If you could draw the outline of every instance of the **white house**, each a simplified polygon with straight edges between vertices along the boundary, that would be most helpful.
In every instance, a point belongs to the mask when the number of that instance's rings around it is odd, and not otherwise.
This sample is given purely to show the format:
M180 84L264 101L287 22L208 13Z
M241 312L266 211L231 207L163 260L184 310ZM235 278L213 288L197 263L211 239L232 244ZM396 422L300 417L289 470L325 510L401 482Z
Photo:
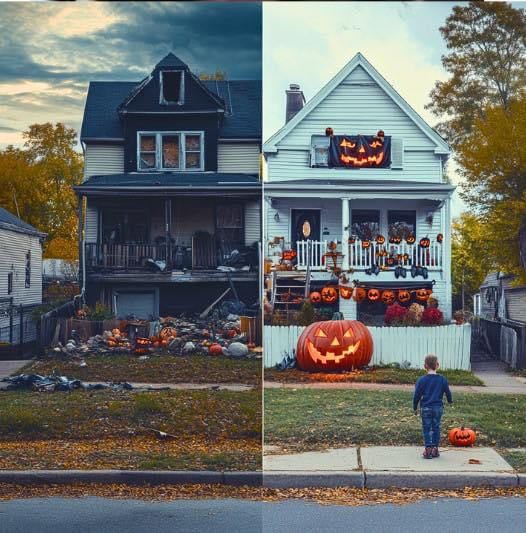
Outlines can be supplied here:
M42 303L42 244L46 235L13 215L5 209L0 208L0 342L18 344L20 333L20 312L21 305L25 308Z
M359 52L307 103L298 85L291 85L287 93L286 124L267 140L263 147L267 165L267 180L264 186L264 218L267 265L269 300L274 309L291 304L290 292L305 290L305 296L329 284L378 289L379 300L373 301L367 297L359 303L341 297L334 307L350 319L368 314L380 323L387 306L381 301L384 290L392 290L396 298L400 291L409 291L408 305L416 299L418 289L431 289L446 319L451 317L450 204L454 187L445 180L444 168L450 153L449 145L403 98ZM337 266L346 277L338 279L329 268L333 260L325 255L330 242L337 242ZM292 272L285 267L287 256L292 259ZM290 293L288 298L279 297L286 292Z

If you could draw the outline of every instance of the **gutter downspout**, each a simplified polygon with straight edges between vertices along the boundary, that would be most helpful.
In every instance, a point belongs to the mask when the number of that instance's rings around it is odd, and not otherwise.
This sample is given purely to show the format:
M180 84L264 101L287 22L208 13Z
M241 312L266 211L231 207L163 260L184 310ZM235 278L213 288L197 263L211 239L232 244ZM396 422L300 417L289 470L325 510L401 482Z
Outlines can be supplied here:
M85 300L86 278L85 246L85 234L84 213L85 211L84 206L85 200L85 196L79 194L79 234L80 248L81 258L82 280L82 286L81 288L80 299L83 304ZM81 144L83 153L84 166L83 170L85 179L85 145L81 140Z

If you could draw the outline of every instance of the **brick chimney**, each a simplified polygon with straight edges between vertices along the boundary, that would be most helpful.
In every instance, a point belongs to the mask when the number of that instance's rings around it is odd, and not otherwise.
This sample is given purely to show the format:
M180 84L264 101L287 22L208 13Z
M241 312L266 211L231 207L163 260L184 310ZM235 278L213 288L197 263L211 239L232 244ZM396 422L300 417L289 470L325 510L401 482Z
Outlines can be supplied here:
M290 121L304 106L305 100L303 93L300 88L299 84L290 84L289 90L286 90L286 122Z

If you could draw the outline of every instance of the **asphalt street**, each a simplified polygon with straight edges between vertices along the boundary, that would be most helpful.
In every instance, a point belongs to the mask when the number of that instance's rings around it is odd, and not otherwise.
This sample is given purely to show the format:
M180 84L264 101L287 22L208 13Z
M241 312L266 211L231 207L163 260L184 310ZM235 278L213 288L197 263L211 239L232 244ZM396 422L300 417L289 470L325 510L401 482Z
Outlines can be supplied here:
M271 503L227 499L221 500L178 500L166 502L155 502L131 500L118 500L91 497L79 499L49 498L15 500L0 502L0 532L5 533L61 533L68 532L87 533L98 532L126 533L145 532L151 533L180 531L185 533L198 532L280 532L295 533L350 532L357 531L364 532L442 533L446 532L479 533L491 532L508 533L523 532L526 521L526 500L518 498L495 499L475 501L444 499L422 501L414 504L401 506L388 504L356 507L325 505L293 500Z

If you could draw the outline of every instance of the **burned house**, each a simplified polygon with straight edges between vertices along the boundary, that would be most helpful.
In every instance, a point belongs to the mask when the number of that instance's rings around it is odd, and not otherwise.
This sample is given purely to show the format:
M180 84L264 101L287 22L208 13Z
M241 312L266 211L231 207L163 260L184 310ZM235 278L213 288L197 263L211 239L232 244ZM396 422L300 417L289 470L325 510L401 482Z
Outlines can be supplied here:
M261 145L261 80L200 80L181 59L170 53L156 65L150 75L138 82L90 82L81 132L85 161L85 180L75 189L79 199L81 235L80 250L80 276L87 303L104 302L122 319L132 315L143 318L201 310L230 287L228 298L241 300L247 305L255 304L258 297L258 271L261 237L259 161Z

